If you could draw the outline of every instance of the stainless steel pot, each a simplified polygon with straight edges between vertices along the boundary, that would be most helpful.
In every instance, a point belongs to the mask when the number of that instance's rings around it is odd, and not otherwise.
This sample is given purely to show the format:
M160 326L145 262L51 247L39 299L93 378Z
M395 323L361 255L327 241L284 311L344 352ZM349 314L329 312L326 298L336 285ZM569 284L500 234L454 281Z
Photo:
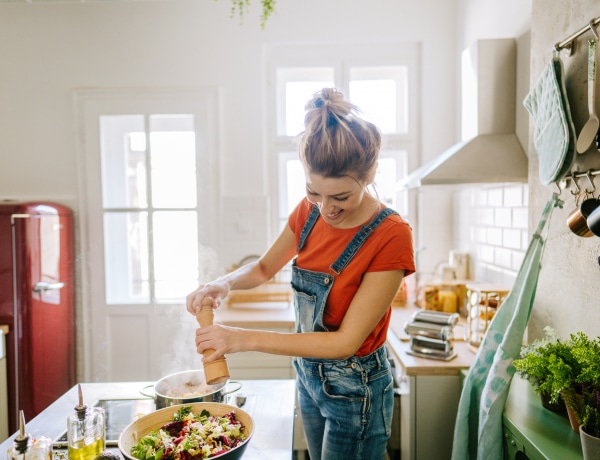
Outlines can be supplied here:
M162 378L153 385L149 385L141 389L140 393L147 397L153 398L157 409L180 404L186 404L200 402L214 402L221 403L225 402L226 396L239 390L242 386L240 382L234 381L228 381L222 382L216 385L207 385L205 375L203 370L191 370L172 374ZM152 386L154 394L147 392ZM233 388L226 388L228 384Z

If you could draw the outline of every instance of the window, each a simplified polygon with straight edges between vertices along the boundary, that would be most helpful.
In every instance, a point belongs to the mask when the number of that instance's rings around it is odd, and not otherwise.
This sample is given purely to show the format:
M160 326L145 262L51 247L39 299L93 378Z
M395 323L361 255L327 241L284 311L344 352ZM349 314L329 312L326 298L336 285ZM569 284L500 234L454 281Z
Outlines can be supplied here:
M197 253L198 249L197 204L194 117L190 114L108 115L100 117L104 242L106 304L148 303L152 297L159 303L182 297L182 293L189 292L198 284Z
M417 162L416 133L417 110L414 96L417 92L416 72L418 49L415 45L402 44L387 45L338 46L334 45L321 47L283 45L269 47L267 55L267 68L273 83L267 90L267 97L275 115L269 120L271 153L277 157L276 183L272 195L277 199L275 222L278 229L283 228L292 209L305 195L304 173L296 149L294 138L304 130L304 106L313 94L324 87L337 87L356 105L361 109L362 116L376 125L382 132L382 148L375 183L375 191L385 204L399 211L401 215L408 215L408 199L405 191L396 191L396 182L406 175L410 165Z
M81 180L80 207L82 211L80 244L83 266L81 284L83 355L88 366L83 371L91 381L154 380L163 373L165 364L186 355L193 356L193 344L183 340L182 329L194 324L184 306L185 296L202 282L215 277L218 242L217 222L218 162L218 91L214 88L197 89L81 90L75 92L78 126L81 136L79 168Z

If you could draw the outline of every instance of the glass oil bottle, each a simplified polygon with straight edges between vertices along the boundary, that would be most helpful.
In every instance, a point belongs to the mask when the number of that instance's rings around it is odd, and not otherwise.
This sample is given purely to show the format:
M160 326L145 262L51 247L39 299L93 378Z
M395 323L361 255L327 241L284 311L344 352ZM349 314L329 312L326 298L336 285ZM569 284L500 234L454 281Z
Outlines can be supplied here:
M105 449L105 424L106 422L104 409L97 407L89 407L83 404L83 398L80 384L78 385L79 397L79 403L74 409L74 413L68 417L67 424L67 432L68 456L69 460L93 460Z
M50 438L44 436L40 436L34 439L29 434L25 433L25 423L23 411L20 411L20 418L19 422L20 426L19 433L15 438L13 447L8 449L7 456L9 460L52 460L53 455L52 442Z

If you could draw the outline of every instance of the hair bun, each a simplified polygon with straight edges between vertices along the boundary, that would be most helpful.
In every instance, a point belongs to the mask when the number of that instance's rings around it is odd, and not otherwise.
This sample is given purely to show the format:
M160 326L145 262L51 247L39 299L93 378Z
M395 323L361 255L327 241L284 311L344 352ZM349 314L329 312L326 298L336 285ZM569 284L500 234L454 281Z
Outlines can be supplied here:
M321 97L317 97L314 102L314 107L317 108L322 108L323 106L327 106L329 105L331 101L326 99L324 99Z

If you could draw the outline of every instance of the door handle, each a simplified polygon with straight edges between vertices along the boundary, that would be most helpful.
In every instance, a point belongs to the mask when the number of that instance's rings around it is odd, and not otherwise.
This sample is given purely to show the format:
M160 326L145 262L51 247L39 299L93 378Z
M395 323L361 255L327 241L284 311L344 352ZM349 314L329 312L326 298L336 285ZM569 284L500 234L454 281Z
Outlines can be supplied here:
M37 293L42 293L49 290L57 290L63 288L65 284L64 282L56 282L52 283L44 282L37 282L33 288L33 291Z

